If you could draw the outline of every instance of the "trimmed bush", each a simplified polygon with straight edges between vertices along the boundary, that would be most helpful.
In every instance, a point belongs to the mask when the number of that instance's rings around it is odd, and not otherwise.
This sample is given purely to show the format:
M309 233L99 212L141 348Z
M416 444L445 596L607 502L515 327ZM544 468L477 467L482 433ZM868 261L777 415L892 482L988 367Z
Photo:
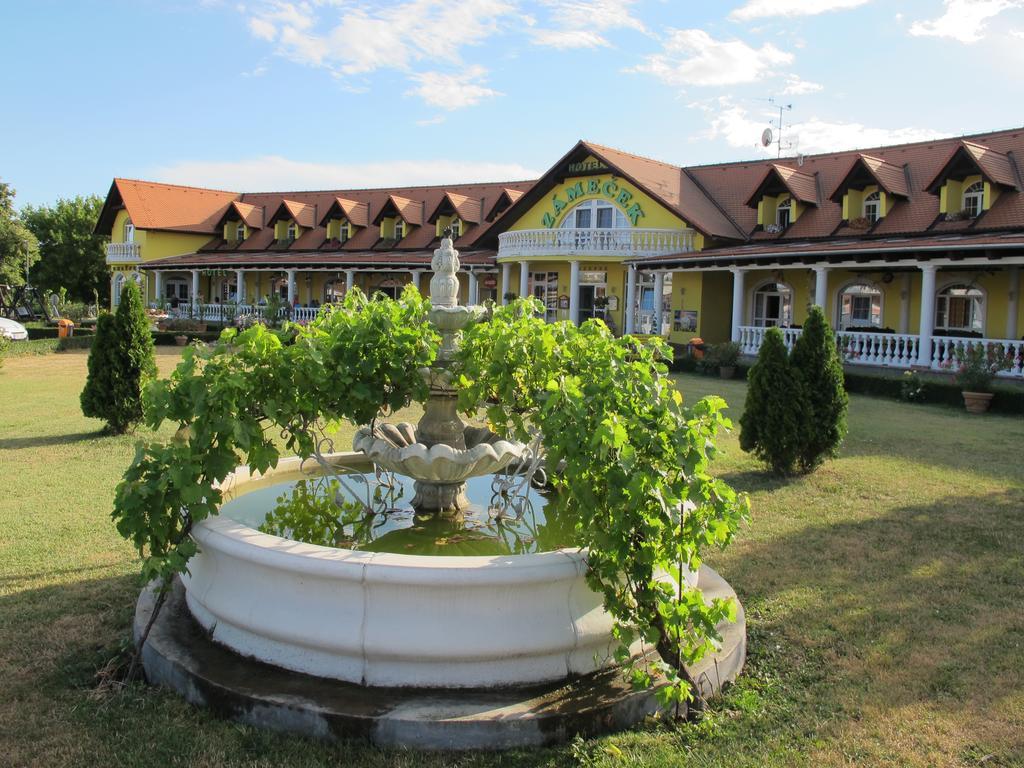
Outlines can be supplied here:
M127 281L122 293L116 316L99 322L89 361L89 375L80 399L84 415L104 419L110 432L121 435L143 418L142 391L145 381L156 374L152 335L138 286L132 281Z
M802 379L792 368L781 331L777 328L771 328L766 331L755 365L750 369L748 376L749 384L741 422L740 443L742 450L753 453L776 473L782 475L792 474L802 455L802 438L806 431L807 414Z
M52 326L45 327L27 327L29 340L46 339L53 339L59 337L59 328ZM92 336L95 332L92 327L83 331L76 325L73 338L79 336Z
M825 458L834 457L847 431L846 417L848 406L848 397L844 387L844 371L837 351L835 337L820 306L812 306L803 327L803 332L795 343L789 363L803 383L803 394L807 418L803 421L804 432L800 439L801 451L799 461L802 472L813 471Z

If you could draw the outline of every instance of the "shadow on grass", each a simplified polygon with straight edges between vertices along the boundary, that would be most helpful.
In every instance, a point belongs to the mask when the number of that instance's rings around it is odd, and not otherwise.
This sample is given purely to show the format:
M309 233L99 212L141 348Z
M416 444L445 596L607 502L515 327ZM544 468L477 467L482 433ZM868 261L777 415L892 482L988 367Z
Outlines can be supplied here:
M1024 489L1011 489L997 494L951 498L939 503L899 508L886 515L802 529L799 533L748 545L723 571L749 610L748 621L752 625L751 660L779 654L774 645L783 640L781 666L794 670L810 665L823 687L806 694L813 702L833 700L886 709L920 706L985 718L996 700L1024 695L1024 616L1019 607L1024 604ZM1024 742L1006 717L992 717L991 732L1005 731L1006 740Z
M108 434L102 430L67 434L47 435L0 439L0 450L15 450L27 448L50 447L54 446L69 445L89 440L100 439Z

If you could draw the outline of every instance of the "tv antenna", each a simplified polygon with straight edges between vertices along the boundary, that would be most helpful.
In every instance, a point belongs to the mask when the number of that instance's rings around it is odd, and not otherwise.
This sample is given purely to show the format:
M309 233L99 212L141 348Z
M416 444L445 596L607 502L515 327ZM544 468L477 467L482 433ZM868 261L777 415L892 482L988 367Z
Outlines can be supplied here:
M783 131L784 123L783 116L785 111L790 111L793 109L792 104L786 104L778 103L773 96L765 100L772 105L773 109L777 109L779 113L777 122L771 121L772 125L777 131L777 135L774 135L771 127L765 129L762 134L761 139L762 146L769 147L774 143L777 148L777 157L781 157L781 151L783 148ZM791 142L787 142L784 148L789 149L795 145Z

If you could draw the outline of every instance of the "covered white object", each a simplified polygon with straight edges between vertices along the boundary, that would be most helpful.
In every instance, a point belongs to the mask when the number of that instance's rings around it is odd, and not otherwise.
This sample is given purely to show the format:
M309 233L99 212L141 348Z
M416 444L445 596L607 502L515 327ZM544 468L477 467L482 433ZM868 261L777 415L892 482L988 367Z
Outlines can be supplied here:
M0 336L4 337L11 340L26 340L28 337L27 329L22 324L10 319L0 317Z

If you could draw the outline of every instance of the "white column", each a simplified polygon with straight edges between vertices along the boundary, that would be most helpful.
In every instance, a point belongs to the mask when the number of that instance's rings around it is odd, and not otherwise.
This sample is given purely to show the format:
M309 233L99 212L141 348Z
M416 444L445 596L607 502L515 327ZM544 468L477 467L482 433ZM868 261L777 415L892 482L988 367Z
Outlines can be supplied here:
M520 274L520 281L519 294L520 298L525 297L529 295L529 274L530 264L527 262L519 262Z
M822 308L823 312L828 316L828 268L824 266L814 266L815 278L815 290L814 303Z
M1006 329L1006 334L1005 338L1013 340L1017 338L1018 330L1018 325L1020 281L1020 267L1011 267L1009 270L1009 287Z
M354 285L355 270L346 270L346 291L350 291Z
M506 262L502 264L501 291L501 305L508 305L507 295L510 291L511 271L511 263Z
M154 276L154 302L158 304L163 297L164 290L163 279L163 272L160 270L154 270L153 274Z
M246 295L245 284L244 270L240 269L236 269L236 299L237 303L241 304L245 302Z
M935 304L936 266L926 264L920 266L922 273L920 324L919 329L919 342L918 365L924 367L930 367L932 356L932 341L934 324Z
M912 274L908 272L903 274L900 296L900 315L898 332L902 334L909 334L910 322L910 299L912 284Z
M411 284L415 286L417 290L421 290L421 276L422 270L415 269L417 270L410 270L410 274L411 276L410 280Z
M630 266L627 271L627 280L624 313L624 334L635 334L636 297L637 279L637 272L634 266Z
M296 274L297 270L293 269L286 270L287 278L287 299L289 306L294 306L296 299Z
M653 331L655 335L662 335L663 325L664 278L666 274L662 271L655 271L654 294L654 327Z
M191 272L192 281L191 292L191 303L195 304L199 302L200 286L200 271L194 268Z
M570 262L569 312L569 320L575 325L579 325L579 304L580 282L580 266L579 262L574 260Z
M474 271L468 271L468 303L471 305L478 305L478 278Z
M740 328L744 323L745 309L744 305L745 295L744 279L745 277L745 270L737 268L731 269L733 277L733 286L731 332L731 340L739 343L741 336Z

